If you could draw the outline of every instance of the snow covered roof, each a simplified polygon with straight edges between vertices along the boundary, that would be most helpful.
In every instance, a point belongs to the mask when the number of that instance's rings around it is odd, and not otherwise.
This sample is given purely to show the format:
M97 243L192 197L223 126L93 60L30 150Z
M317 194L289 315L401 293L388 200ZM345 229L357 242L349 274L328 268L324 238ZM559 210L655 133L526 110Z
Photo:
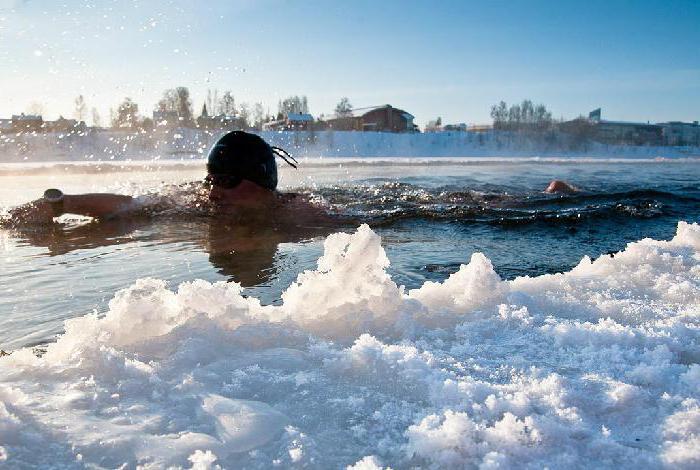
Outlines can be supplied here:
M42 116L40 115L28 115L22 114L20 115L13 115L12 118L13 121L33 121L42 120Z
M60 117L54 121L45 121L48 123L71 124L77 124L78 121L75 119L67 119L62 116L58 116Z
M402 109L394 107L388 104L386 105L369 107L367 108L358 108L361 109L366 109L368 110L362 113L363 117L369 114L373 113L378 110L384 110L389 109L401 115L405 119L410 121L415 118L414 116Z
M601 123L599 124L607 124L625 126L655 126L656 124L637 122L623 121L601 120L597 122Z
M673 121L669 121L667 122L663 122L656 124L658 125L665 126L694 127L700 127L700 125L697 121L691 122Z
M297 122L312 122L313 118L311 114L305 113L288 113L287 115L287 119L288 121Z

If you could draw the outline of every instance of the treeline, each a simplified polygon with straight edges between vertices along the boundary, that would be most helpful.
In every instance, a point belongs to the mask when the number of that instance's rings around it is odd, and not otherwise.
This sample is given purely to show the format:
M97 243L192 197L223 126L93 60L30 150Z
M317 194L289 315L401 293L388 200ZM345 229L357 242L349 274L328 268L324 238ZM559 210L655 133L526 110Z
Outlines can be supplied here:
M196 111L189 90L186 86L164 90L153 111L153 117L142 109L131 97L126 97L115 107L109 108L109 118L105 125L115 128L147 130L153 129L158 123L154 122L154 117L167 120L177 119L177 125L184 127L197 127L206 110L206 117L226 123L231 123L237 128L261 130L264 123L285 119L288 114L309 114L309 103L306 95L294 95L278 101L276 113L272 111L260 102L252 103L238 102L231 91L227 90L220 93L218 89L208 89L203 103L204 107ZM75 98L72 116L79 122L86 122L90 116L94 127L102 127L104 123L97 109L93 106L90 111L83 95ZM343 96L335 109L335 117L352 116L353 107L348 98ZM33 102L27 110L28 114L42 116L46 110L40 102ZM318 119L323 120L325 116L321 114Z
M221 93L216 89L208 89L204 104L208 116L222 116L235 119L238 127L247 128L261 129L264 123L281 119L289 113L309 113L308 99L305 95L300 96L294 95L279 101L276 114L272 114L260 101L252 104L244 102L238 103L230 89ZM197 123L191 97L187 87L178 87L165 90L154 111L176 116L181 126L186 127L195 127ZM116 108L110 109L110 122L113 128L138 128L148 130L153 128L155 124L152 118L140 114L139 105L127 96Z
M515 131L528 130L543 131L551 128L553 123L552 115L545 105L541 104L534 105L531 100L525 99L522 103L509 106L506 102L502 101L491 107L491 116L493 120L493 128L499 130L511 130Z

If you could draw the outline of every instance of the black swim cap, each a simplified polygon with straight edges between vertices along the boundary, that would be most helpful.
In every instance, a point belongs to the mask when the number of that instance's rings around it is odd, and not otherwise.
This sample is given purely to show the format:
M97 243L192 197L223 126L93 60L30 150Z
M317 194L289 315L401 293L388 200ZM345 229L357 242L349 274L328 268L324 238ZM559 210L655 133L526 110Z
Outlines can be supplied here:
M277 169L273 148L257 135L241 131L232 131L221 137L211 149L208 156L207 167L208 174L219 174L228 175L248 180L270 190L274 190L278 184Z

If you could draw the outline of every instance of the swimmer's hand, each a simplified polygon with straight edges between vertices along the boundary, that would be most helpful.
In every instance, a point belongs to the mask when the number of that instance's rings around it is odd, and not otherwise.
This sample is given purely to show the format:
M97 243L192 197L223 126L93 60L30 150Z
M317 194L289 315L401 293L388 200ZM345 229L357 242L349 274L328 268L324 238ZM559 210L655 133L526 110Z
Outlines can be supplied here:
M23 205L9 211L11 224L49 224L53 222L53 218L66 213L81 215L97 218L112 218L128 213L136 208L136 201L130 196L101 193L92 193L94 194L64 195L61 213L57 213L55 207L49 202L42 198Z

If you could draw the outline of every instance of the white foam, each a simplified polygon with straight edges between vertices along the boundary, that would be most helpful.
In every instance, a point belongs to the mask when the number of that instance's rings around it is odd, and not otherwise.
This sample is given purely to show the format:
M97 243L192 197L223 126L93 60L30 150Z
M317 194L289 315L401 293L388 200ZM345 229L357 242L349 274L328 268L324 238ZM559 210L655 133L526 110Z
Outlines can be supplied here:
M487 258L478 253L443 283L429 283L407 293L385 272L389 262L378 237L365 225L352 234L331 234L316 270L305 272L284 292L281 306L262 306L257 299L244 296L239 284L194 281L170 290L164 281L143 278L115 295L104 318L90 315L66 322L66 332L38 359L27 348L0 359L0 463L12 467L126 467L237 468L303 467L320 468L485 468L654 467L698 468L700 454L700 225L679 222L677 235L670 241L640 240L616 255L584 260L568 273L502 281Z

